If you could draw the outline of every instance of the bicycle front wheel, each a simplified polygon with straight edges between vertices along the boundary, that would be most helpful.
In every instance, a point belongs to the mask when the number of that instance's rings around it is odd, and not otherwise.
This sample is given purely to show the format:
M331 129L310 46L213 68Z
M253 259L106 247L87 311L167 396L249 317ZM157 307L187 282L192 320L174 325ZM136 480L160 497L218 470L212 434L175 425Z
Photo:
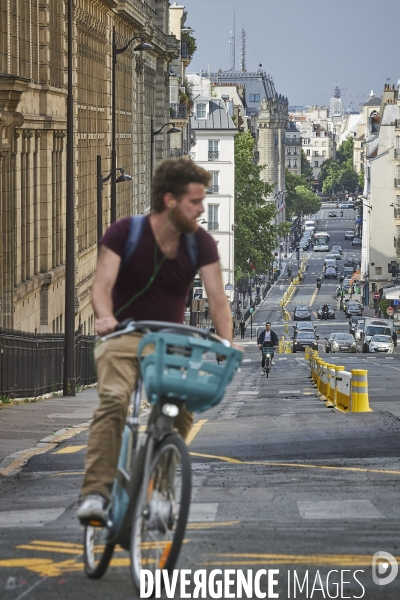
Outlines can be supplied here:
M108 528L100 526L98 527L87 525L84 529L84 566L86 575L90 578L99 579L106 571L113 554L115 543L107 543Z
M184 536L190 506L191 484L191 471L189 454L185 443L179 435L171 434L164 439L156 448L151 464L148 482L141 488L135 510L132 528L130 549L131 567L131 572L134 585L140 592L140 569L148 569L154 573L158 569L164 569L171 573L176 563Z
M270 370L270 358L268 354L266 357L265 369L267 377L268 378Z

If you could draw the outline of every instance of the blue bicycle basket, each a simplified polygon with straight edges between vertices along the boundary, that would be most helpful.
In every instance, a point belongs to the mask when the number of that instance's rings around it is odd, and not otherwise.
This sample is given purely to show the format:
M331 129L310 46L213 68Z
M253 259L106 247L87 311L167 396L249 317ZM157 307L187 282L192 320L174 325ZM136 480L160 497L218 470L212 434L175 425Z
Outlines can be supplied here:
M243 358L243 353L220 343L205 339L184 335L164 332L160 333L149 333L143 336L138 349L139 362L148 400L154 404L160 401L160 397L176 398L185 402L189 411L202 412L217 404L223 397L227 386L232 379ZM143 355L144 349L150 345L155 345L152 353ZM215 359L215 353L225 358L224 362L218 365ZM207 352L213 353L213 363L204 357Z

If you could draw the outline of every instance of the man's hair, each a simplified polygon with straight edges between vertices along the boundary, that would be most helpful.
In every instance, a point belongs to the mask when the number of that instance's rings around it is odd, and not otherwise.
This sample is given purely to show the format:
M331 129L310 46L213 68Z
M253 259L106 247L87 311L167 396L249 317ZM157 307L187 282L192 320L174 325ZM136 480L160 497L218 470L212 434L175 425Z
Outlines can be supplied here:
M266 325L271 325L271 322L266 322Z
M164 203L164 195L169 192L179 201L186 192L190 183L198 183L203 185L207 188L210 184L211 176L209 172L198 165L188 158L180 158L176 159L170 158L162 161L155 171L152 182L151 193L151 207L154 212L159 213L163 212L165 208Z

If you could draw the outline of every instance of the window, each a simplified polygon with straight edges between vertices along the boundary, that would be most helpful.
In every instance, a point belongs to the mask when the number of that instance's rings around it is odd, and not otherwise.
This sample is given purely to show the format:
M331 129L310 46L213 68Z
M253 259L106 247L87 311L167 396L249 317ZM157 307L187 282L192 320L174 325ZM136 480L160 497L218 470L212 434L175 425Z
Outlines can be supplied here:
M311 155L311 150L309 149L306 150L306 155L309 156Z
M375 267L375 274L378 275L382 275L382 267Z
M291 160L288 160L287 163L287 167L290 168L291 166Z
M293 163L293 167L296 168L297 168L298 164L297 165L297 160L294 160Z
M326 147L326 141L323 141L322 144L323 147Z
M291 149L289 146L287 149L287 155L291 155Z
M259 102L260 100L260 94L250 94L249 97L249 101L252 102Z
M314 155L317 156L319 156L319 151L317 150L316 149Z
M219 158L219 140L209 140L208 145L208 160L218 160Z
M319 163L320 162L316 161L314 162L314 166L318 168L319 167Z
M211 177L211 182L209 190L209 192L214 193L219 193L219 171L210 171Z
M196 106L196 115L197 119L206 119L207 117L207 107L206 103L198 103Z
M324 151L326 150L322 151L322 156L325 157L326 157L326 151Z
M208 205L208 230L219 230L219 205L215 204L210 204L212 205Z

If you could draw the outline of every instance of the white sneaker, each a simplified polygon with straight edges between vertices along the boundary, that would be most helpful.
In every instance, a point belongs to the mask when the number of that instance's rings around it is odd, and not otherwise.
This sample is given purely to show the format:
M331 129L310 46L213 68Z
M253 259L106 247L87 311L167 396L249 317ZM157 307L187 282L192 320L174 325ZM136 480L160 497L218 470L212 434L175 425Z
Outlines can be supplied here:
M275 363L272 359L271 364L271 365L275 365Z
M85 524L91 521L99 521L104 524L107 524L108 518L106 508L106 500L99 494L94 494L85 496L77 512L77 516L81 523Z
M264 375L264 370L262 370L261 373L261 375Z

